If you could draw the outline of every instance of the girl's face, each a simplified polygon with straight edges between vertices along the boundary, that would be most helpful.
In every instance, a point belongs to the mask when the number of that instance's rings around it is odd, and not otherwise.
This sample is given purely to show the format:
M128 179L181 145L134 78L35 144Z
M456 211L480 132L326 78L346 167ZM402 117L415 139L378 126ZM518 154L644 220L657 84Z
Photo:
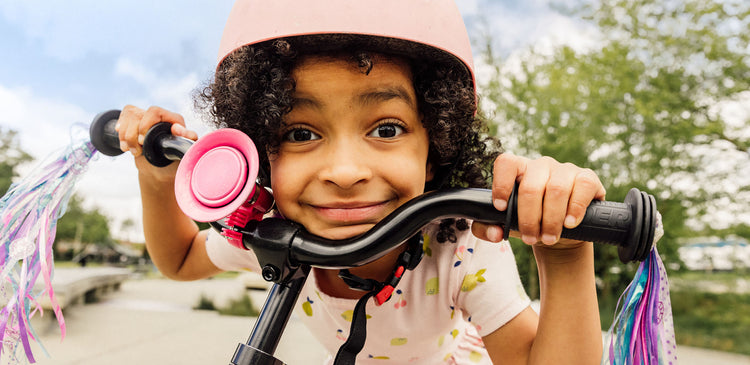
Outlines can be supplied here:
M302 59L292 74L296 82L293 110L285 116L286 129L282 131L282 141L277 153L269 156L273 194L278 208L285 217L302 224L312 233L330 239L344 239L363 233L403 203L423 193L426 181L432 178L431 166L427 162L429 145L427 132L422 125L408 64L399 59L374 56L374 66L369 75L362 72L356 64L346 59L317 56L310 56Z

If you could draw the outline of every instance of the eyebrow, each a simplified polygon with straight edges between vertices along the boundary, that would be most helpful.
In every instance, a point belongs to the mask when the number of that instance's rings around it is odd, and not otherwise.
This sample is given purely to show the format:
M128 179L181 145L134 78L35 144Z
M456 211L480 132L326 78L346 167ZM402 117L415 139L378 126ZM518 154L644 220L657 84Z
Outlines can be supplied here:
M379 88L375 90L369 90L359 94L356 97L357 101L362 105L368 105L379 102L383 102L395 99L400 99L407 103L409 106L416 107L416 102L407 91L406 89L399 85L394 86L388 86Z
M399 85L387 86L371 90L367 90L354 96L354 100L361 105L365 106L374 104L379 102L383 102L395 99L399 99L405 102L410 106L416 108L416 102L412 96L408 93L406 89ZM323 106L323 102L313 97L301 96L295 96L293 99L293 106L298 107L311 107L309 108L319 109Z

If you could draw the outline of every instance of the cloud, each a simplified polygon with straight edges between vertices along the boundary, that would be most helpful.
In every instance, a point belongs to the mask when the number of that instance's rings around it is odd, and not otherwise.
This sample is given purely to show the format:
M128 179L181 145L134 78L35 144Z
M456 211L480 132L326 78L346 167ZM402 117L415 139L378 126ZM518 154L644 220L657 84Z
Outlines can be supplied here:
M0 125L19 131L23 148L32 155L38 158L42 157L67 144L75 131L72 127L77 123L87 123L94 116L75 105L65 103L54 99L36 97L29 88L7 88L0 85L0 111Z
M199 87L206 77L201 77L195 71L173 76L165 76L147 65L126 57L122 57L117 60L114 72L116 77L135 82L143 92L141 97L136 100L129 100L128 102L144 109L153 105L161 106L181 114L186 120L188 127L195 130L201 135L209 130L200 123L201 117L196 113L193 102L192 95L195 89Z
M463 14L467 20L467 26L474 41L484 41L483 37L491 36L492 44L497 54L505 56L510 53L534 46L554 47L564 44L580 50L591 47L598 35L593 27L576 18L561 13L551 8L548 0L539 0L523 2L483 0L475 0L475 7L467 6L467 12ZM569 7L578 4L579 0L569 0L555 3L561 6Z

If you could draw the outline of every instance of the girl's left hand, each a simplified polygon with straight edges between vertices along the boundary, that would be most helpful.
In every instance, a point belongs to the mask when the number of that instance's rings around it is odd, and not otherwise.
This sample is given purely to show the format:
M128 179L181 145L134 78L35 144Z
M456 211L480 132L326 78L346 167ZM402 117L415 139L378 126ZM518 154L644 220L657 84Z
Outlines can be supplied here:
M494 160L492 194L495 208L504 211L507 207L507 202L516 182L519 182L518 195L518 218L519 224L518 233L523 242L530 245L540 244L546 246L560 244L581 244L577 241L561 240L560 236L563 228L573 228L580 224L591 201L604 199L606 192L597 175L591 170L578 167L570 163L560 163L549 156L533 160L505 153ZM501 227L479 223L473 223L472 233L479 238L494 242L502 240L503 232Z

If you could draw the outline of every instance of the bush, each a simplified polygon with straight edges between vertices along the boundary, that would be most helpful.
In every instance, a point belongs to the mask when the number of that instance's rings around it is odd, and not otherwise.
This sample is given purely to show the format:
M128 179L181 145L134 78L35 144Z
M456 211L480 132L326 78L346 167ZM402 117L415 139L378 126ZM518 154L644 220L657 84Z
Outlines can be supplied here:
M215 306L212 299L209 298L202 294L197 305L193 307L193 309L200 310L214 310L223 315L244 316L256 317L259 313L255 308L250 297L246 294L237 299L232 299L225 307L219 308Z
M193 309L198 310L217 310L214 304L212 299L208 298L205 294L201 294L201 296L197 305L193 307Z
M231 300L227 306L218 310L220 314L224 315L241 316L245 316L256 317L259 313L254 307L252 303L251 299L247 293L240 298Z
M671 293L671 298L675 327L677 343L682 345L711 348L717 350L735 352L750 355L750 294L743 294L725 293L719 294L689 291L676 291Z

